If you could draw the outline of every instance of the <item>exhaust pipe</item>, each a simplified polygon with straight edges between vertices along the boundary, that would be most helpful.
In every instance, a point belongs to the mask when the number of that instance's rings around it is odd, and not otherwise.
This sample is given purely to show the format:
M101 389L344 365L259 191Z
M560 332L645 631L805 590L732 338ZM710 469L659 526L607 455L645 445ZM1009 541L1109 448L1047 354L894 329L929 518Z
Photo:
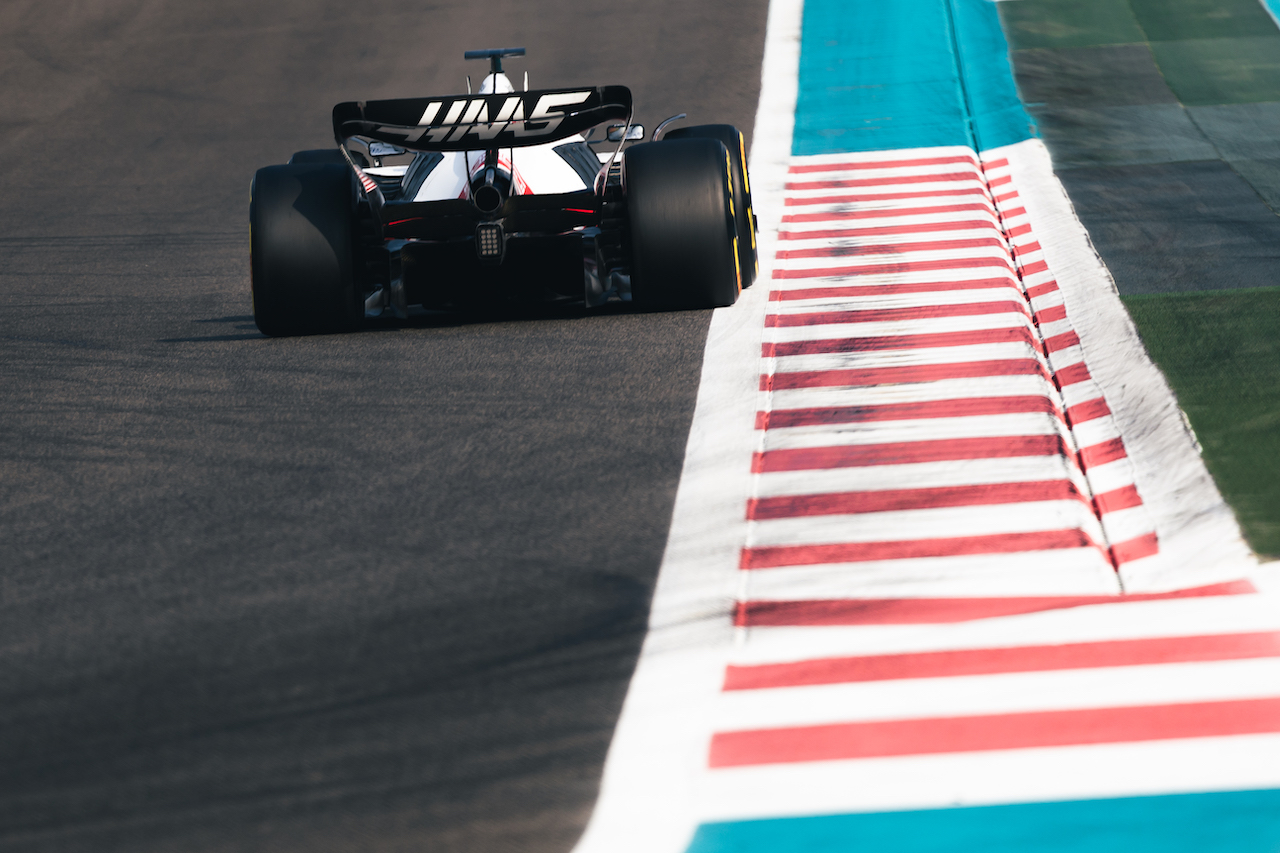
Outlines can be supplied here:
M498 211L505 200L503 192L495 184L496 170L491 167L484 171L484 181L482 185L473 190L472 197L473 203L480 212L486 215L492 215Z

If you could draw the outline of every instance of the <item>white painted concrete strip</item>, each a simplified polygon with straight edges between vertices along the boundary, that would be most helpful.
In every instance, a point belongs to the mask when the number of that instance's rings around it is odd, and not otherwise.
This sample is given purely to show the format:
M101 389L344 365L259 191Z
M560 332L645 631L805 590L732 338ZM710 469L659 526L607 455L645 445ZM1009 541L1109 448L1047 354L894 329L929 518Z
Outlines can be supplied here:
M861 469L858 474L857 490L864 491L900 489L905 482L917 488L939 488L953 486L1030 482L1046 479L1045 457L1012 457L1003 459L876 466ZM810 494L849 491L848 473L838 470L776 472L758 475L757 497ZM1063 477L1068 470L1067 466L1062 466Z
M1280 658L1254 659L977 675L937 678L924 678L723 692L716 722L722 731L732 731L859 722L1133 706L1273 697L1280 695Z
M829 814L1147 795L1151 794L1280 787L1280 735L1250 735L1165 741L883 758L725 769L706 773L697 791L709 820L749 819L770 816Z
M1252 632L1280 631L1280 609L1274 607L1270 599L1259 596L1227 596L1097 605L948 624L847 626L812 628L751 628L749 640L734 651L734 664L749 665L860 655L898 654L965 649L994 648Z
M1058 434L1060 421L1050 415L1029 413L949 418L934 418L908 421L868 422L837 426L786 429L770 428L765 439L765 449L878 444L896 442L931 441L961 438ZM903 480L903 484L916 485L914 481Z
M872 369L915 366L919 367L938 366L991 361L1023 361L1035 358L1035 350L1024 343L998 343L954 347L919 349L883 350L874 352L823 353L775 357L776 369L772 375L784 378L788 374L851 369Z
M1160 554L1127 565L1121 573L1128 591L1173 589L1241 577L1257 570L1257 562L1243 541L1234 518L1204 466L1192 434L1164 377L1149 359L1106 268L1099 259L1051 167L1049 156L1040 140L1031 140L985 153L988 158L1007 157L1020 199L1060 288L1091 373L1102 392L1125 441L1137 486L1156 526L1161 544Z
M1072 548L1043 551L889 560L752 570L745 582L740 596L743 601L806 601L823 599L1002 596L1114 595L1116 587L1113 568L1096 548ZM841 630L834 628L803 628L810 634L811 654L816 657L822 654L821 632ZM760 633L785 629L753 628L748 631L752 644Z
M855 406L934 401L978 397L1019 396L1043 395L1048 384L1041 376L989 377L970 379L939 380L934 382L871 386L855 388L813 388L778 390L773 391L773 410L827 406Z
M749 543L753 547L771 547L808 544L851 543L944 538L1076 528L1086 524L1096 524L1096 518L1079 500L1010 503L993 512L990 505L935 508L846 515L819 515L752 522ZM792 568L757 569L755 573L792 573Z
M867 284L853 286L855 295L834 297L817 295L807 298L791 298L771 303L769 313L780 315L805 314L837 310L879 310L966 305L978 303L1011 303L1019 309L1014 313L1022 313L1026 303L1019 304L1020 294L1010 283L977 289L939 290L926 294L856 294L857 289L869 289ZM802 297L805 289L790 290L788 296ZM809 287L809 291L826 289Z

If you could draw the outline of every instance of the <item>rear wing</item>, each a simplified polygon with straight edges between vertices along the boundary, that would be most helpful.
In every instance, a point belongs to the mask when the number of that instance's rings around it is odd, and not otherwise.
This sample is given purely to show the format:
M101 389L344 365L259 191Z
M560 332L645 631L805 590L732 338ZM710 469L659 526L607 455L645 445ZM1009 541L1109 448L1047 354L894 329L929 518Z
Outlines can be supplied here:
M606 86L591 88L540 90L482 95L458 95L424 98L339 103L333 109L333 127L339 146L351 137L358 136L418 151L459 151L519 147L541 144L569 137L609 120L630 121L633 99L627 86Z

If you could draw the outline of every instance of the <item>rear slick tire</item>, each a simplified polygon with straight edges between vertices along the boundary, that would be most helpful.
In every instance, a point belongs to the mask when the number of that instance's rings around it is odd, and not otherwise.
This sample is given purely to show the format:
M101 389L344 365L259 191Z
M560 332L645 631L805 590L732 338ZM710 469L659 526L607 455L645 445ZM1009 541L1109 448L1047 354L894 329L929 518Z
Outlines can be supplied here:
M631 262L633 303L647 309L696 309L733 305L741 289L729 157L723 144L713 139L697 138L637 144L626 152L624 162Z
M742 133L734 126L726 124L717 124L672 129L664 134L663 139L707 138L716 139L725 145L730 156L737 231L739 239L739 265L743 289L752 285L758 274L758 253L754 213L746 164L745 141Z
M363 319L363 294L355 287L353 258L354 198L350 168L333 164L314 163L273 166L257 171L251 189L251 270L254 320L260 331L269 337L354 331Z
M346 161L341 152L335 148L329 149L315 149L295 152L288 161L288 165L309 164L319 163L346 166Z

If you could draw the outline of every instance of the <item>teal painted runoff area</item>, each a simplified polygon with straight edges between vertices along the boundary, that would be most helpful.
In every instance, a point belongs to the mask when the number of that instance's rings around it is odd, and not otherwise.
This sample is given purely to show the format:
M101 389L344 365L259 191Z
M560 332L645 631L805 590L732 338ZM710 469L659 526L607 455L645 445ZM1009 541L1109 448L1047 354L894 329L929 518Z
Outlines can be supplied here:
M686 853L945 853L976 851L990 853L1266 853L1280 850L1280 790L1259 790L1025 804L763 820L708 824L701 826Z
M1265 8L1269 11L1272 16L1280 26L1280 0L1260 0Z
M1033 125L1019 101L1009 65L1008 49L994 3L989 0L805 0L799 75L799 89L792 154L803 155L964 144L983 150L1021 141L1034 135Z

